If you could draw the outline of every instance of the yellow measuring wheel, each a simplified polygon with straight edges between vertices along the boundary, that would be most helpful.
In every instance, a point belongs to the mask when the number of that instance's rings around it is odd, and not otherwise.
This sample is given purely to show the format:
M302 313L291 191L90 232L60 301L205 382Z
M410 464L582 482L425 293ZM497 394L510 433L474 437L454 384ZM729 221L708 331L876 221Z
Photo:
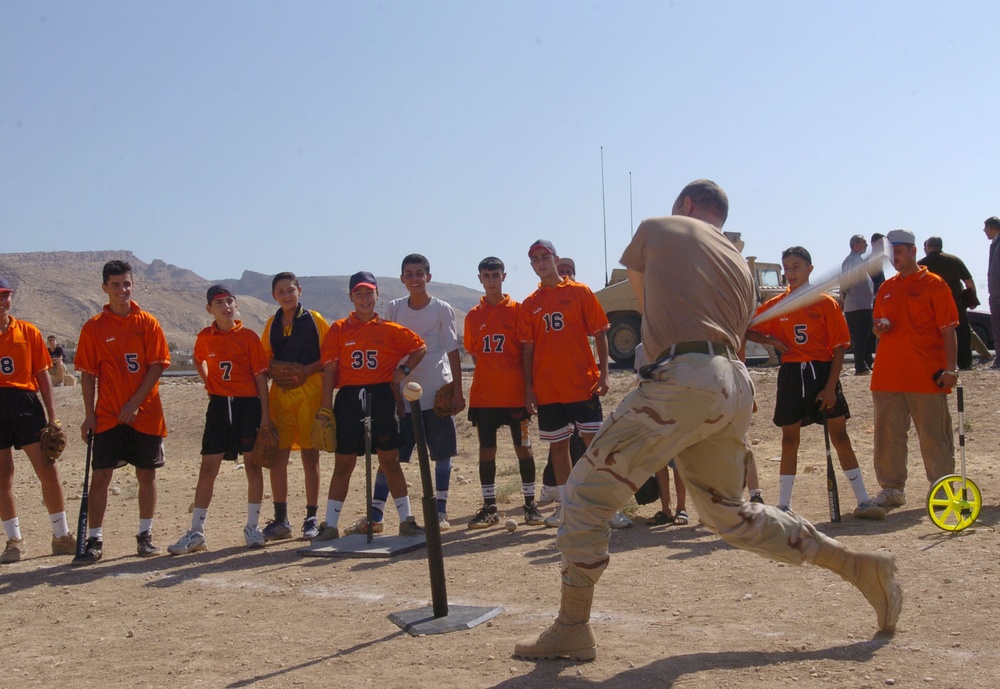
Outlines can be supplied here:
M975 522L982 508L982 497L978 486L966 476L964 421L964 404L963 387L957 384L956 391L958 414L961 473L948 475L939 479L932 485L927 498L927 509L930 518L935 525L944 530L955 532L963 530Z

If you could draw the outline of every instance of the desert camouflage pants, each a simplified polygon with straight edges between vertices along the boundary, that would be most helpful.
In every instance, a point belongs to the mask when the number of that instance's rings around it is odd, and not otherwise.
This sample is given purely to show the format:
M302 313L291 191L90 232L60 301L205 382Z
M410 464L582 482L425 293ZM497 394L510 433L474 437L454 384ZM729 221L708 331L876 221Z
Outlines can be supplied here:
M674 459L702 522L729 543L779 561L794 564L814 561L821 537L807 520L782 512L775 507L744 502L743 491L748 461L744 438L751 420L753 392L744 364L718 356L686 354L666 363L623 400L592 441L586 455L576 464L567 482L562 524L556 540L562 556L564 583L571 586L593 586L609 563L609 520L650 476Z

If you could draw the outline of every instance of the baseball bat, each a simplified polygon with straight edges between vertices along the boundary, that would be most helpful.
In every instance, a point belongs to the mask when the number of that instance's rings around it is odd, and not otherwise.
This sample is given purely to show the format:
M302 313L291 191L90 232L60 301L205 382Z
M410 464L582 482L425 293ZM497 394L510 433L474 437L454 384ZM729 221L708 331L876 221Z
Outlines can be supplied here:
M827 468L827 487L830 518L831 522L841 522L841 515L837 482L835 471L832 459L831 444L827 421L827 416L824 410L822 414L822 419L824 434Z
M93 431L88 431L87 438L87 447L85 465L85 472L77 527L76 550L74 561L80 561L84 558L86 547L88 525L89 497L89 477L91 464L93 441Z
M771 320L785 314L805 307L820 300L829 289L838 286L842 289L855 285L872 272L876 271L885 255L881 253L873 253L859 265L847 271L837 271L818 283L808 285L794 291L775 305L751 319L748 328L765 321Z

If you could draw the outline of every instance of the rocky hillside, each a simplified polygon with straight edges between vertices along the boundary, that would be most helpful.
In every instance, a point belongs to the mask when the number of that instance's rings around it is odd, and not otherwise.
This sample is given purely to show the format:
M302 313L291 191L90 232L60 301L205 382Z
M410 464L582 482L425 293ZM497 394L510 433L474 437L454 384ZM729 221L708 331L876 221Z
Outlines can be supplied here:
M74 343L84 322L99 311L107 301L100 287L102 265L112 259L126 260L133 266L136 285L133 298L158 318L169 341L182 351L191 351L197 332L212 321L205 310L205 291L210 284L221 282L237 293L242 320L259 333L276 306L270 296L271 276L247 271L238 279L206 279L187 269L157 260L146 263L127 250L83 252L41 252L0 254L0 273L11 282L15 290L13 314L36 324L45 335L54 334L63 342ZM303 289L303 303L331 320L346 316L352 310L347 295L348 276L300 276ZM450 302L456 310L460 329L466 312L479 301L479 293L463 286L434 283L432 293ZM378 277L382 303L406 294L405 289L397 277Z

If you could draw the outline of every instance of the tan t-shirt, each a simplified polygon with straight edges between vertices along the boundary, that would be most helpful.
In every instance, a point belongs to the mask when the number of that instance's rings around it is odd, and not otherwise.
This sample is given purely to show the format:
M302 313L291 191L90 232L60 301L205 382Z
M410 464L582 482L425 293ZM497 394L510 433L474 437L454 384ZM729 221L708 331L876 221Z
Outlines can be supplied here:
M685 341L706 340L729 343L736 351L739 346L755 307L754 288L746 261L732 243L714 225L681 215L643 220L621 258L622 265L644 274L644 311L642 323L642 338L647 358L653 362L667 346Z

